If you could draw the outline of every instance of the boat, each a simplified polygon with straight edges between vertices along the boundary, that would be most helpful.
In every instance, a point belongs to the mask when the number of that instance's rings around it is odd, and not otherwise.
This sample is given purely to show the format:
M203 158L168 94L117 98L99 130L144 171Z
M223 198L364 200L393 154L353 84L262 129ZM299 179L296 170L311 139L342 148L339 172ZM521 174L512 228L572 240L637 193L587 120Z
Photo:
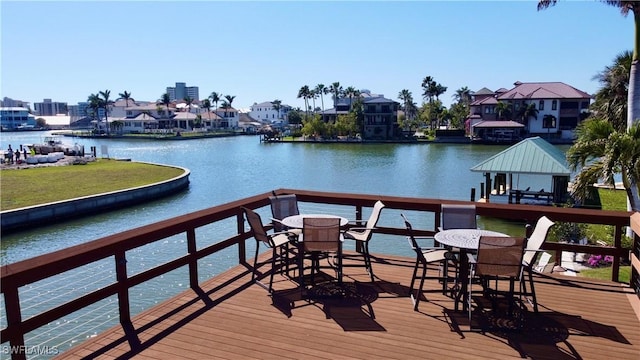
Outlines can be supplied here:
M84 146L77 143L73 144L68 144L64 143L59 136L51 135L53 136L46 136L43 143L39 144L32 144L26 145L30 152L34 154L47 155L51 153L57 153L59 152L69 156L84 156Z

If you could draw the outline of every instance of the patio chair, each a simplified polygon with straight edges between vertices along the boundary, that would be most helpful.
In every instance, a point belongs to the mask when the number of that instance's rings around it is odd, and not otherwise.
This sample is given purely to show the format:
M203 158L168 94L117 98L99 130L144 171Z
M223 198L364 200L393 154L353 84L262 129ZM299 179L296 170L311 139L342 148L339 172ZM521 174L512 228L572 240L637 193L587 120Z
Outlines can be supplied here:
M299 215L299 210L296 194L277 195L273 192L273 196L269 196L272 218L271 218L274 231L275 232L289 231L297 235L301 233L301 229L291 229L285 226L281 222L283 218L294 215Z
M537 220L535 227L528 238L526 243L526 247L523 258L523 265L526 272L527 272L529 284L529 291L527 291L526 282L523 276L522 282L523 295L527 296L531 296L531 301L535 313L538 313L538 308L533 279L534 266L539 256L542 251L541 248L547 237L550 229L555 223L545 216L543 216Z
M482 285L484 295L489 297L491 301L493 311L496 312L498 307L498 299L503 295L508 301L508 315L513 316L513 309L514 295L522 295L522 290L515 292L515 283L518 282L522 287L523 262L523 258L525 243L525 238L505 237L500 237L480 236L477 255L468 254L470 266L468 287L468 312L470 329L472 329L472 308L471 304L473 300L473 280L476 276ZM509 280L509 289L506 291L498 287L499 281ZM495 282L494 289L491 288L491 281ZM518 311L521 317L523 311Z
M441 207L442 221L438 231L453 229L473 229L477 228L476 209L475 205L471 204L442 204ZM449 248L451 254L456 255L450 257L451 263L454 267L455 273L455 284L457 287L458 272L457 259L460 253L460 249L456 248ZM449 268L449 262L446 262L444 270L446 275L448 274Z
M256 243L256 247L252 275L252 280L261 286L266 288L271 294L274 275L276 271L276 266L280 266L285 265L288 273L289 267L289 258L290 250L288 246L291 240L291 232L278 232L271 234L267 234L262 222L260 215L254 211L243 206L242 209L253 233ZM267 286L258 280L256 276L257 262L260 245L261 243L272 249L271 266L269 285Z
M442 218L442 223L439 230L456 229L468 229L477 228L476 211L475 205L442 204L441 208Z
M325 254L332 268L336 271L338 282L342 284L342 244L343 238L341 234L339 218L324 218L304 217L303 224L302 234L298 243L298 261L300 284L301 289L305 289L304 280L304 260L308 254L311 260L311 282L315 285L315 273L320 271L320 257ZM330 255L333 255L333 260Z
M418 237L414 236L412 226L404 214L400 214L404 221L407 233L407 239L412 249L416 254L416 260L411 280L409 293L414 305L414 311L418 311L419 302L424 292L423 288L425 279L437 279L442 281L443 285L443 292L446 292L447 280L447 275L442 273L444 266L451 255L449 251L443 247L421 247L418 243L418 239L423 239L426 237ZM427 277L427 270L428 264L439 263L441 264L439 276L433 276ZM414 297L414 287L416 279L420 279L420 283ZM422 271L420 276L418 276L418 268L421 267Z
M361 244L365 263L365 267L369 274L372 282L374 281L374 277L369 250L369 243L380 216L382 210L385 206L383 202L377 201L374 205L371 214L364 227L352 227L348 230L344 232L344 239L356 240L356 244Z

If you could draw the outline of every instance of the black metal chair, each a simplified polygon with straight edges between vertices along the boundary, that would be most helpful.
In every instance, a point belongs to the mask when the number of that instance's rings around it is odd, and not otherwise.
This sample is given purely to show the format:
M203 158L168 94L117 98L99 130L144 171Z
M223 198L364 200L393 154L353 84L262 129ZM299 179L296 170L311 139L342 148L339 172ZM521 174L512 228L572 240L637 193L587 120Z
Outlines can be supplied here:
M256 241L256 247L252 275L252 280L261 286L265 288L271 293L274 276L277 266L286 266L287 273L289 269L289 245L291 241L291 233L287 231L267 234L262 222L260 215L254 211L245 207L241 207L250 226ZM269 285L267 286L258 280L256 276L257 263L260 245L261 243L272 249L271 266Z
M425 279L437 279L443 282L443 292L445 292L447 284L446 280L447 274L443 273L446 263L452 254L445 247L422 247L417 243L419 238L414 236L412 226L403 213L401 215L404 221L407 232L407 238L410 245L416 254L416 260L412 276L409 293L414 305L414 311L418 311L419 302L424 292L423 288ZM440 272L440 276L435 276L427 277L427 266L434 263L441 263ZM420 283L414 297L414 287L416 279L420 279ZM423 272L418 276L418 270L420 266Z

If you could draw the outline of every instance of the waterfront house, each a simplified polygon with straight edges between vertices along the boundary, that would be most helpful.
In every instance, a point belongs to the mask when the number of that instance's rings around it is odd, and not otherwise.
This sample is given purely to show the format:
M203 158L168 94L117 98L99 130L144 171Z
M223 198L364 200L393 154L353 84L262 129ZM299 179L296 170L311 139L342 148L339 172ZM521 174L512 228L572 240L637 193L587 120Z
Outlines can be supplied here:
M587 118L591 97L588 93L561 82L535 82L525 83L517 81L513 88L509 90L502 88L493 92L486 88L482 88L473 94L473 101L470 105L470 115L468 119L470 130L474 134L474 126L482 121L509 120L518 122L524 125L524 133L529 136L544 136L549 139L557 139L569 141L574 138L574 131L578 123ZM537 114L526 114L524 110L531 105ZM501 107L500 103L507 104Z
M274 108L273 102L269 101L265 101L267 102L255 103L250 107L249 115L254 119L261 121L268 121L272 123L276 122L279 120L283 120L286 125L288 122L288 114L292 107L285 104L281 104L279 111Z
M398 136L400 131L398 126L397 117L400 104L393 100L385 98L382 94L372 94L368 92L361 92L360 99L363 105L363 111L364 121L362 138L367 139L384 140L391 139ZM352 102L355 103L356 98L343 97L337 100L334 108L320 112L324 122L335 122L340 115L347 115L351 109Z

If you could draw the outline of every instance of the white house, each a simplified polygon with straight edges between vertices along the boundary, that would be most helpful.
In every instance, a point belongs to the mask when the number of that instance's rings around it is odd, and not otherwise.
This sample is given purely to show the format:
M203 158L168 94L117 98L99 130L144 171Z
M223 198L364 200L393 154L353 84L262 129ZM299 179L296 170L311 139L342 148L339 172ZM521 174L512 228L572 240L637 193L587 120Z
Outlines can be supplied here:
M259 121L268 121L272 123L277 122L280 120L284 121L284 123L288 123L288 114L291 109L291 106L285 104L281 104L279 111L274 108L274 102L268 101L257 104L259 103L254 103L250 108L249 116Z

